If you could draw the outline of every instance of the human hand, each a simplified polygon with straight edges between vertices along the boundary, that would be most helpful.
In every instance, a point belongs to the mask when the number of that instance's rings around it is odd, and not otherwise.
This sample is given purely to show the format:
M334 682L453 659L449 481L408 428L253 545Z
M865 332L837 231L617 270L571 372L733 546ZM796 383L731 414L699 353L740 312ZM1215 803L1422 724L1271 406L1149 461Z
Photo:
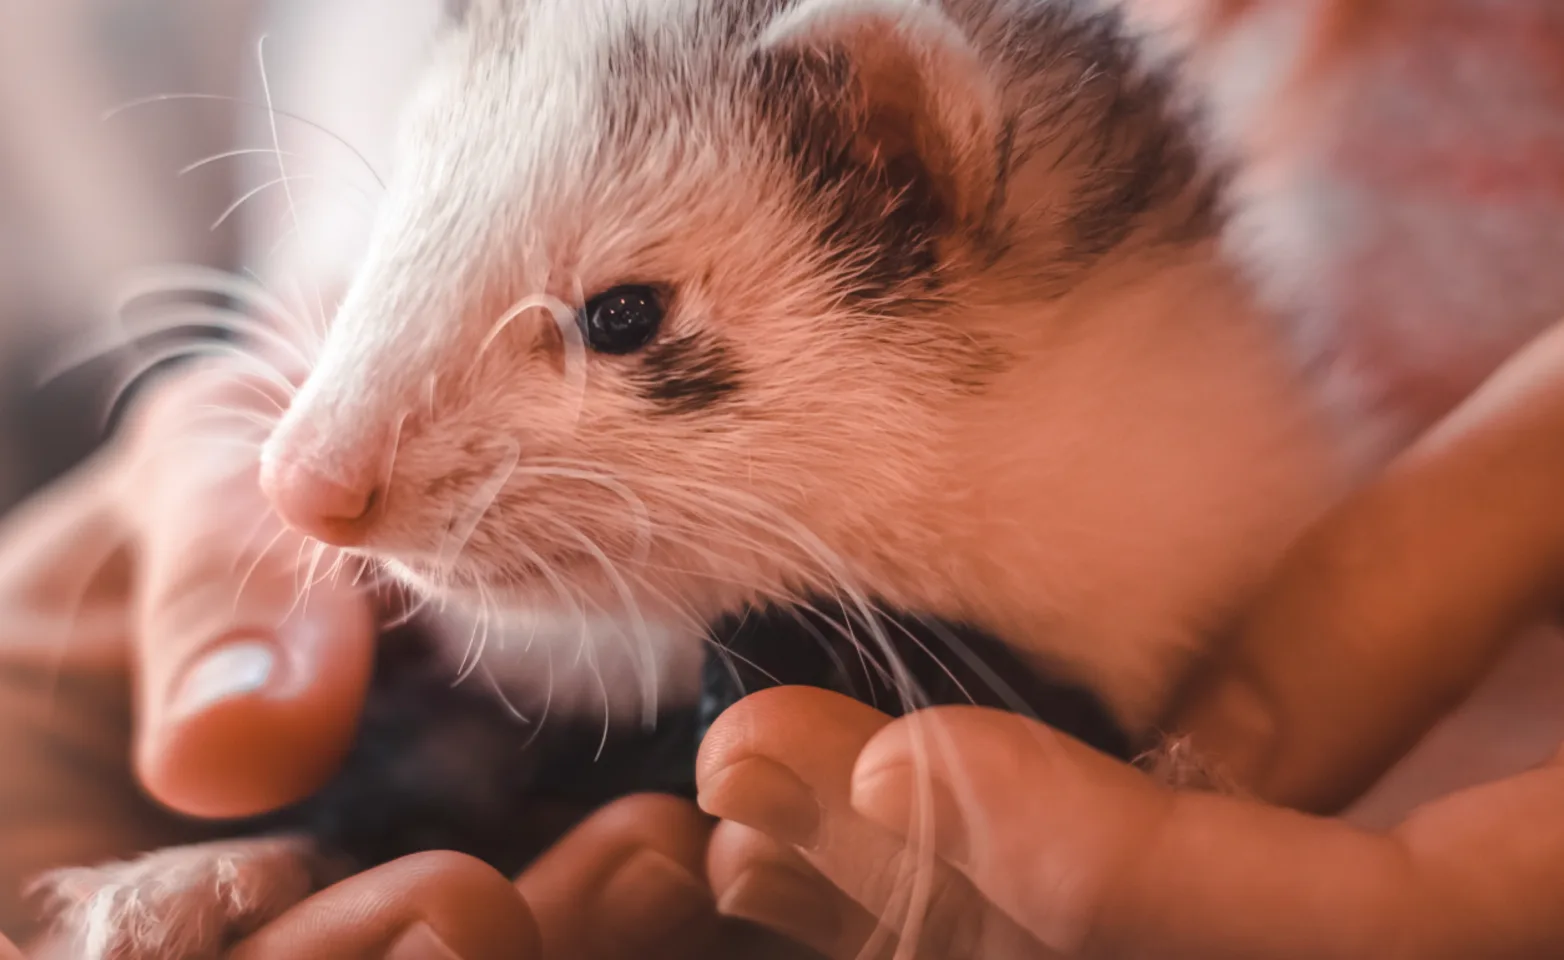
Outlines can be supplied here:
M1192 750L1249 796L1176 791L1021 717L969 708L936 709L894 721L859 704L814 690L768 690L730 709L708 736L700 766L701 804L724 820L713 837L708 869L723 912L751 918L842 959L915 928L918 947L931 957L1117 956L1279 958L1552 956L1564 951L1564 755L1527 773L1428 802L1386 834L1270 803L1336 810L1364 789L1476 684L1524 623L1556 607L1564 584L1564 518L1556 486L1564 464L1555 439L1564 432L1564 329L1562 324L1522 352L1453 415L1299 542L1219 663L1177 714Z
M124 859L145 851L210 839L213 832L185 815L238 816L266 811L301 798L331 774L353 734L367 683L375 634L370 597L332 582L318 583L303 604L294 603L310 555L272 520L255 485L255 449L232 420L213 432L205 418L219 404L249 417L268 409L260 384L227 368L199 372L155 388L110 449L9 518L0 538L0 764L0 931L26 942L38 933L20 890L44 870ZM692 805L663 797L637 797L608 808L581 825L514 884L475 860L443 853L407 858L333 886L285 913L238 948L244 959L377 956L402 932L422 922L459 956L613 957L659 955L659 939L698 946L718 926L702 875L707 822ZM59 945L35 940L30 948L43 957Z
M254 452L231 422L214 431L215 405L233 406L241 417L266 408L255 379L210 369L154 390L108 449L9 517L0 533L0 760L7 772L0 798L0 929L28 930L19 890L44 868L122 858L139 851L200 837L202 830L148 801L141 788L174 812L204 816L237 816L272 809L309 793L331 773L352 738L370 667L375 630L367 597L327 583L296 607L301 551L266 511L254 482Z
M377 957L400 960L442 957L458 960L661 960L699 960L722 934L704 878L704 858L710 824L691 803L669 797L648 795L628 798L604 808L575 828L513 883L480 862L446 852L415 855L351 878L305 901L241 944L231 960L330 960ZM420 923L437 936L446 952L388 950L388 946Z

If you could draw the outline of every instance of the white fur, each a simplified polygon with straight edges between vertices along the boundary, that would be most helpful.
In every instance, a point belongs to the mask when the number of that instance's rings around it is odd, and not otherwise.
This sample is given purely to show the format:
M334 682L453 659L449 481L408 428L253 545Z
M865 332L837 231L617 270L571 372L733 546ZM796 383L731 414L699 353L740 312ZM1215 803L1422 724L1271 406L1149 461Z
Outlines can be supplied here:
M57 939L49 940L53 954L69 960L219 960L236 938L257 929L314 892L310 844L294 837L228 841L167 849L133 861L57 871L43 878L38 886L56 920Z
M1044 660L1098 683L1129 723L1147 723L1202 635L1246 592L1291 533L1340 487L1341 475L1303 391L1213 247L1149 250L1130 242L1062 300L1024 281L1060 252L1047 211L1067 198L1074 159L1057 143L1040 144L1015 176L1005 213L1020 218L1015 251L1001 265L970 275L940 339L884 350L851 335L864 317L832 299L826 263L776 147L743 134L752 121L709 64L744 52L721 36L685 50L691 75L712 76L689 112L670 112L636 144L606 142L602 54L636 15L671 25L695 0L658 8L630 0L536 1L475 8L466 28L446 39L410 111L385 215L313 373L265 450L267 462L292 461L362 490L390 478L384 513L362 548L429 588L506 608L544 606L694 625L753 599L838 588L994 628ZM645 278L675 283L680 297L667 334L716 332L739 354L745 387L728 407L692 418L649 418L631 398L626 364L588 356L585 382L571 379L571 352L539 347L559 334L541 310L496 326L517 298L543 293L569 303L616 283ZM881 17L883 43L912 45L940 96L930 121L970 133L965 117L1058 109L1033 94L1042 79L1018 77L993 64L1003 3L962 7L990 46L971 56L932 7L884 0L868 5L814 2L784 13L775 34L819 40ZM989 342L1018 359L983 396L964 396L940 369L973 342ZM467 513L485 506L497 476L504 486L451 563L444 557ZM459 467L468 472L430 496L430 485ZM516 567L528 555L540 558L551 574ZM659 89L646 90L643 110L661 110Z

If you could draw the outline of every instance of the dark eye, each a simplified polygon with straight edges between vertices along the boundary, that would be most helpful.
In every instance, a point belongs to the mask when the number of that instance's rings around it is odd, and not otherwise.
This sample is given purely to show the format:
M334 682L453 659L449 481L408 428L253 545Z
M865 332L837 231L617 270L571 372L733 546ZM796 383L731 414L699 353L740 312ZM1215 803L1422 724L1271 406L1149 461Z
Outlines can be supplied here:
M586 339L592 349L604 354L626 354L636 351L650 342L657 333L664 316L664 309L658 292L652 286L626 285L612 288L588 301L583 311L582 322Z

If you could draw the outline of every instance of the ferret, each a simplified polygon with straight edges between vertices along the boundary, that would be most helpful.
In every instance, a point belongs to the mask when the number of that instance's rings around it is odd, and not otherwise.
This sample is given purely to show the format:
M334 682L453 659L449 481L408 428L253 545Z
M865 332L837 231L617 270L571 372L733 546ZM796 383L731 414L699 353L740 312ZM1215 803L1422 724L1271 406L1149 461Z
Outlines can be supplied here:
M738 640L783 676L813 649L803 682L843 685L847 673L901 699L891 710L968 698L1057 716L1063 729L1126 758L1149 745L1171 696L1302 528L1468 393L1564 308L1564 17L1546 0L1268 3L1239 0L480 0L458 5L404 119L397 166L368 251L304 382L262 450L262 485L279 515L296 529L461 610L561 609L617 619L650 648L652 623ZM570 729L518 759L516 742L493 733L498 708L472 699L441 707L419 639L392 642L351 771L303 809L245 828L263 836L55 878L88 958L206 958L330 878L318 865L358 842L358 867L418 844L510 844L518 836L455 837L383 796L416 775L419 738L453 718L473 761L431 787L459 807L471 781L514 778L482 824L520 818L512 791L594 800L643 783L682 790L694 741L733 685L709 676L705 711L612 745L594 767L591 732ZM341 814L379 805L374 836L344 839ZM531 837L491 857L516 868L537 849ZM238 897L218 877L253 877L258 894ZM919 698L957 660L967 673ZM398 727L389 755L370 735ZM129 891L142 915L116 907Z

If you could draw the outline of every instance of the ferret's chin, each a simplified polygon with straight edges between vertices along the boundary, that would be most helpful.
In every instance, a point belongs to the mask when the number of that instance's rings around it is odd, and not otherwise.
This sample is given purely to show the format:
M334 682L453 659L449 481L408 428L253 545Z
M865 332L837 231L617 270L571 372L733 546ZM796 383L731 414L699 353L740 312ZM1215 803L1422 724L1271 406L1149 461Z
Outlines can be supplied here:
M440 569L414 561L384 560L385 570L418 598L427 600L442 608L453 607L475 611L496 607L523 606L505 590L492 590L482 581L459 570Z
M445 577L436 574L432 567L427 569L415 563L392 559L382 559L384 570L402 584L420 596L439 600L446 595L451 586Z
M495 616L513 615L528 617L544 611L555 612L569 609L573 604L562 594L559 580L496 576L463 566L426 564L417 560L386 560L386 570L417 596L431 601L440 608L454 608ZM571 578L577 604L585 601L593 611L611 616L624 613L635 619L638 611L622 609L617 593L605 599L589 580L584 582Z

